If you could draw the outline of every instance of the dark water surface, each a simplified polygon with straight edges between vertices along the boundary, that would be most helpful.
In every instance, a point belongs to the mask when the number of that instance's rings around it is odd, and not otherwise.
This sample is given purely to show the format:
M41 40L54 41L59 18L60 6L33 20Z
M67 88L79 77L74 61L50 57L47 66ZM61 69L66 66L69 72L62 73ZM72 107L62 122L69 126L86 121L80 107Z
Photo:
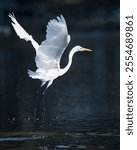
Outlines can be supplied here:
M35 65L34 61L35 53L31 47L22 46L22 50L4 49L0 49L0 63L1 67L0 72L0 86L1 90L0 97L0 150L46 150L63 149L78 150L82 149L89 150L119 150L119 73L119 34L113 33L92 33L86 34L80 33L82 34L72 34L72 41L69 47L63 56L61 63L62 68L66 65L69 50L72 46L80 44L81 46L93 49L93 53L78 53L74 56L72 65L68 73L54 81L53 85L49 88L44 97L45 103L45 112L43 115L43 110L42 101L43 97L41 93L37 93L41 83L28 77L27 73L27 69L35 69ZM21 40L19 44L26 45ZM37 111L35 115L35 108L37 108Z

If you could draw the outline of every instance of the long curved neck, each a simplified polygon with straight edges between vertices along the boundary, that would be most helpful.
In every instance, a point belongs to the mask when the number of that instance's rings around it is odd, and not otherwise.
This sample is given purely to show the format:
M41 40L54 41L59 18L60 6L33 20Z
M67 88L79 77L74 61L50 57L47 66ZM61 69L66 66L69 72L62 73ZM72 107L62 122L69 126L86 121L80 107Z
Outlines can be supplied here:
M61 75L65 74L69 69L72 63L72 59L74 55L78 50L74 48L70 51L68 58L69 60L67 66L65 68L61 69Z

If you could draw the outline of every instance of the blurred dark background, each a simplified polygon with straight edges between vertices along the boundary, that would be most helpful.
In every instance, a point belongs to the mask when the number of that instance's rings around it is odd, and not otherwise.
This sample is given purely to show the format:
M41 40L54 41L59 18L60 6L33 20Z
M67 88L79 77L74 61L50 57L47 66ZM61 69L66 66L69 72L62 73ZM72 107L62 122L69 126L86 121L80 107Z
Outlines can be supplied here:
M58 132L79 132L79 137L77 134L78 141L85 146L85 148L89 149L93 146L95 150L99 149L118 150L119 148L119 117L120 101L119 84L120 76L119 72L120 66L120 41L119 32L120 22L119 18L120 12L119 0L95 0L37 0L0 0L0 126L1 136L2 138L4 133L19 132L31 132L35 131L40 132L50 131L55 133ZM12 27L9 20L8 14L14 12L17 20L28 33L32 35L35 40L40 44L45 38L46 30L46 26L49 20L56 18L56 16L61 14L65 17L68 27L69 33L71 36L71 40L70 44L65 52L61 61L61 67L63 67L67 64L69 51L73 46L78 45L93 49L93 53L78 53L74 56L72 65L69 71L63 76L55 80L44 96L46 112L43 114L43 109L41 104L43 98L41 94L37 94L37 90L39 89L41 82L37 80L33 80L27 76L27 69L36 70L34 59L35 57L35 51L29 42L19 39ZM61 140L58 135L56 139L52 140L48 143L51 147L55 147ZM39 102L37 116L35 116L35 108L38 100ZM65 145L70 145L72 138L72 137L63 142L70 141ZM100 134L107 134L107 138L101 137ZM96 133L94 139L92 133Z

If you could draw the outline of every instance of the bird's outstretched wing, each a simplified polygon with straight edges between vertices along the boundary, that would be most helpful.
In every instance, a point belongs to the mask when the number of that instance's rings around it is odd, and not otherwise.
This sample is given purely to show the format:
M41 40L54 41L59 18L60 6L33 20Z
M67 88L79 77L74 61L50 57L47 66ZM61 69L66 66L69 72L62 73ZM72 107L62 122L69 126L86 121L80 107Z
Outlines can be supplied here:
M60 60L62 55L64 51L68 45L70 41L70 35L68 35L68 32L66 22L63 16L62 15L59 17L56 18L58 19L54 19L52 20L48 23L46 32L47 32L46 36L46 40L44 41L43 41L38 50L38 52L35 59L37 67L41 69L42 68L48 69L57 68L60 64Z
M9 14L8 16L11 18L12 22L13 23L11 23L15 31L20 38L21 39L25 39L27 41L31 41L32 44L36 51L38 50L39 46L39 45L32 37L32 36L27 33L21 26L17 21L14 14Z

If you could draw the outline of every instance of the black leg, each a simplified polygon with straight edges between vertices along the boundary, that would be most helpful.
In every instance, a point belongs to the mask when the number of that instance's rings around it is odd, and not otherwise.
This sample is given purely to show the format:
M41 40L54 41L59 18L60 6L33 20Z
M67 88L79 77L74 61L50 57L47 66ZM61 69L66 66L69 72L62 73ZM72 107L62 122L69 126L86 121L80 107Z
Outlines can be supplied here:
M46 83L43 87L39 87L41 88L37 91L36 100L35 108L34 113L34 120L38 122L39 120L39 124L41 122L44 122L45 116L45 98L43 94L43 92L44 94L47 86L47 85ZM43 91L44 89L44 93Z

